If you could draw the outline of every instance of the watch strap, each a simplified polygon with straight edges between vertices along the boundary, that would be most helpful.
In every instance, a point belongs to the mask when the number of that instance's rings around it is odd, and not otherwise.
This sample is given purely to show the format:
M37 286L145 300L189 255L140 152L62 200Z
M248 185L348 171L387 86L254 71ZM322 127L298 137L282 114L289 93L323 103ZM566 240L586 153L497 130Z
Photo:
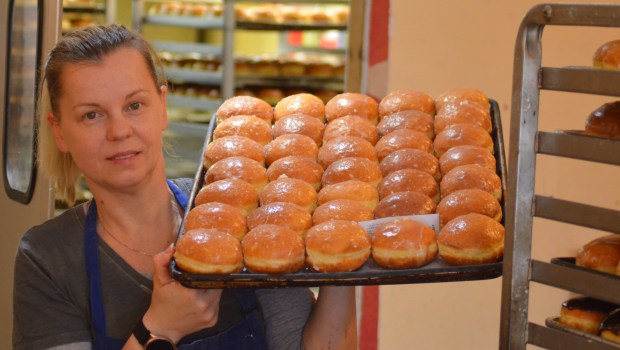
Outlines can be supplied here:
M150 332L145 326L142 319L140 319L138 323L135 326L132 333L138 342L143 346L147 343L151 336Z

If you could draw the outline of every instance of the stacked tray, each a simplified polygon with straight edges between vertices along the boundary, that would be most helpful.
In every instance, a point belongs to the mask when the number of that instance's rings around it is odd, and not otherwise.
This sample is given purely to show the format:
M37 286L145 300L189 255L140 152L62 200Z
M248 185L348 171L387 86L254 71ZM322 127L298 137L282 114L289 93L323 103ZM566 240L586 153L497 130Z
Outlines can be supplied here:
M502 262L488 264L457 266L448 265L439 256L426 266L410 269L389 269L378 266L371 258L357 271L332 273L322 272L315 272L307 267L296 273L280 275L253 273L245 269L239 273L223 275L215 274L199 274L187 273L178 268L173 258L170 264L170 270L174 278L184 285L193 288L242 288L255 287L259 288L274 287L305 287L327 285L371 285L406 284L481 280L499 277L502 273ZM497 101L491 100L491 117L493 125L491 136L494 142L494 153L497 163L496 171L501 180L503 193L506 191L506 166L501 119ZM183 221L184 224L190 209L194 207L194 198L203 186L207 169L202 164L202 158L194 179L194 183ZM216 122L214 114L211 120L203 148L203 153L207 146L212 140ZM505 198L502 194L501 206L505 218ZM179 238L183 233L183 223L178 234Z

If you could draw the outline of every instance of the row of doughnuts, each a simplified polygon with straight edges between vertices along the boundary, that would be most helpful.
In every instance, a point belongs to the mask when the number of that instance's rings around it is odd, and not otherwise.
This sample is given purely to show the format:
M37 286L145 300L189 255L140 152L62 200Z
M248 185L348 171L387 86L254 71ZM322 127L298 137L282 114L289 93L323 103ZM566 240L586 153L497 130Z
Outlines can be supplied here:
M585 133L591 135L610 138L620 138L620 101L613 101L600 106L590 113L586 119L585 128ZM594 53L592 59L593 68L613 70L620 70L620 39L607 42L598 47Z
M284 206L297 207L297 227L288 227L299 234L307 234L315 226L338 220L353 222L370 220L376 217L432 213L439 199L438 184L435 177L440 176L438 161L434 156L433 140L424 133L413 128L424 123L412 122L407 113L413 107L434 121L435 101L427 95L416 91L399 91L387 96L379 103L368 96L348 93L338 95L325 104L315 96L308 94L293 95L283 99L273 108L260 99L245 97L235 97L224 102L218 111L214 138L205 151L204 165L206 169L205 186L196 198L196 208L203 206L201 193L208 188L221 184L236 201L244 197L240 193L253 194L246 205L242 205L247 215L246 229L251 231L264 224L272 224L263 219L273 213L284 211ZM399 162L384 163L383 170L378 163L397 151L405 151L411 148L424 155L425 163L435 164L433 174L417 169L405 168L392 171ZM488 232L485 221L474 214L463 217L473 231ZM434 233L425 246L431 261L438 249ZM498 240L503 245L503 231L484 243L496 253ZM232 190L234 181L222 182L232 175L248 184ZM472 264L471 260L449 259L452 264ZM234 234L243 241L247 231L240 230ZM186 230L191 229L191 211L186 222ZM493 261L486 258L473 263L483 263ZM460 250L446 245L446 251ZM400 114L400 118L391 118L391 114ZM408 154L401 154L400 158L405 159ZM401 266L412 266L400 261ZM430 186L423 184L429 179Z
M620 305L590 297L582 296L576 296L565 301L561 304L559 322L564 325L585 333L597 335L607 340L620 343Z

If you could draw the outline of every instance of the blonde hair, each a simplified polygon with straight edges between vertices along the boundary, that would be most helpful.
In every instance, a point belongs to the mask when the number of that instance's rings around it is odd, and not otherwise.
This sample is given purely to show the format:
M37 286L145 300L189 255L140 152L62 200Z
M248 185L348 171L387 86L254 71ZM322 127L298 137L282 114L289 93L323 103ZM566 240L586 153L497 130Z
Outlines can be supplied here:
M61 117L58 106L58 101L63 92L61 84L61 76L66 65L83 62L99 62L107 55L121 48L133 48L142 54L159 92L160 87L166 85L166 78L163 68L153 47L141 36L123 26L113 24L106 26L92 26L66 34L56 45L50 53L42 76L37 107L38 129L37 137L38 153L37 160L41 169L49 175L57 192L57 197L71 206L76 202L76 186L82 175L82 171L77 166L69 152L65 153L60 151L57 147L51 125L48 121L48 115L52 117L57 124L61 121Z

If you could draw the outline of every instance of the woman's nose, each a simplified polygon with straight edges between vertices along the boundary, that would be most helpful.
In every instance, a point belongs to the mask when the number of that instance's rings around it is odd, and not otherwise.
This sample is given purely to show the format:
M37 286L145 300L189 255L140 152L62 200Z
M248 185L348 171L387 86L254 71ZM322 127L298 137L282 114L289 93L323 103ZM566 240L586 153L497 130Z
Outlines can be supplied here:
M131 121L126 116L119 112L119 113L110 114L108 118L107 136L108 140L115 140L127 138L131 135L133 131Z

